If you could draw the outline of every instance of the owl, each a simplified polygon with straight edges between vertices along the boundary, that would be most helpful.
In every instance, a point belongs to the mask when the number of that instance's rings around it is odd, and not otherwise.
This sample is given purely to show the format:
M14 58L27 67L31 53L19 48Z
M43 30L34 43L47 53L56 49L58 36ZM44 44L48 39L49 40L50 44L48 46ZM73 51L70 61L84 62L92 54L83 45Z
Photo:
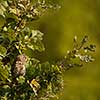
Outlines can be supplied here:
M26 71L25 64L26 66L27 58L25 54L20 54L22 55L18 55L16 58L16 61L15 62L13 71L14 77L23 76L25 75Z

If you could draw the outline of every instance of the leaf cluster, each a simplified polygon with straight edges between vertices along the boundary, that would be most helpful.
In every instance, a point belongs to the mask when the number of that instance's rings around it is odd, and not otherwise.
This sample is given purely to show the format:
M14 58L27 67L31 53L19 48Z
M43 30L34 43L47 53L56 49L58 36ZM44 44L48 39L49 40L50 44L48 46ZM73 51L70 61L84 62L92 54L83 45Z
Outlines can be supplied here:
M72 50L68 50L66 54L62 59L61 61L61 58L59 62L59 60L57 61L58 65L64 67L65 70L69 70L70 68L77 67L82 67L84 64L85 63L93 62L95 60L93 56L92 55L93 52L95 52L96 46L97 45L91 44L86 43L88 42L88 36L84 36L81 42L78 41L77 36L74 37L74 42L73 49Z
M81 42L82 43L78 43L77 38L78 37L75 37L74 42L74 46L73 50L67 52L66 56L63 58L59 60L54 64L53 64L48 61L42 63L37 59L35 59L33 55L34 51L36 51L41 52L45 50L45 48L42 42L43 38L43 33L38 30L34 30L26 25L32 21L39 19L42 14L49 9L56 9L60 7L58 4L55 3L59 1L49 0L0 0L0 16L4 22L0 27L0 100L48 100L51 98L58 98L58 94L62 91L63 87L63 72L67 69L71 68L75 66L80 66L85 62L90 62L94 60L90 54L89 52L94 52L95 50L95 45L91 45L87 46L85 45L87 41L87 36L85 36ZM23 75L19 75L18 77L14 77L14 73L13 75L15 65L22 64L24 63L22 62L17 59L19 55L25 55L27 58L27 62L21 67L24 67L26 71L25 76ZM18 62L18 64L15 63Z

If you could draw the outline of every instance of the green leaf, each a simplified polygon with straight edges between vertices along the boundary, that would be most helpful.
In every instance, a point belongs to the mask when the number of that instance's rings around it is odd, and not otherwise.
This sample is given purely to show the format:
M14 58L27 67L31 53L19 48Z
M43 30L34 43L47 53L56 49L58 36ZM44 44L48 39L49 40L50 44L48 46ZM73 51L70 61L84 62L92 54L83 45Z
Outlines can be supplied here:
M40 41L38 41L34 46L34 48L40 52L45 51L45 48L42 42Z
M4 6L3 7L2 3L0 3L0 16L1 14L4 18L5 17L4 13L6 10Z
M4 20L3 16L0 15L0 28L4 25L5 21L5 18Z
M5 13L6 19L9 18L15 19L17 21L18 20L18 16L17 16L12 13L5 12L7 13Z
M0 45L0 56L4 56L3 57L5 56L7 52L6 48Z
M9 74L7 68L4 67L0 61L0 80L5 81L7 78L8 80Z
M25 77L21 76L18 78L17 79L18 83L23 84L25 81Z

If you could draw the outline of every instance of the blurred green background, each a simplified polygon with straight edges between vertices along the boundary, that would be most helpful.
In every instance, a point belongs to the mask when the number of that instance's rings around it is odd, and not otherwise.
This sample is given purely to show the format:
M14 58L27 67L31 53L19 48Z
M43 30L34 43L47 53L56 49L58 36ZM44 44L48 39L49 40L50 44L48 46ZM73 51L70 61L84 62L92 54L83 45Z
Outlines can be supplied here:
M44 33L44 42L46 49L46 51L42 53L39 53L38 56L42 62L43 61L50 59L49 60L58 58L66 54L66 51L72 48L73 40L74 36L77 35L81 41L81 37L82 39L84 35L88 35L90 40L90 43L92 43L96 44L97 48L96 47L96 52L94 55L96 59L95 62L88 64L84 65L84 67L80 68L75 68L70 70L65 73L64 78L65 82L64 83L64 90L61 96L60 95L60 100L100 100L100 60L99 62L100 56L100 51L99 53L100 45L100 0L62 0L61 3L61 9L53 11L51 10L45 14L38 20L30 23L30 26L40 30L40 31ZM2 18L0 18L0 21L2 21ZM0 23L0 26L2 26L2 23Z
M76 35L78 36L80 40L84 35L88 35L90 40L89 42L92 43L96 44L97 48L96 47L96 52L94 55L96 59L95 62L88 64L84 65L84 67L80 68L75 68L70 70L65 73L65 78L64 76L65 82L64 90L63 92L61 97L60 95L60 100L100 100L100 60L99 62L100 56L100 51L99 53L100 45L100 0L62 0L61 4L62 6L60 10L54 11L43 16L38 23L36 22L34 22L34 27L38 26L39 29L44 33L45 33L44 37L44 41L46 49L46 53L45 51L44 54L41 54L39 55L42 60L46 60L63 56L66 52L67 50L72 48L73 41L73 37Z

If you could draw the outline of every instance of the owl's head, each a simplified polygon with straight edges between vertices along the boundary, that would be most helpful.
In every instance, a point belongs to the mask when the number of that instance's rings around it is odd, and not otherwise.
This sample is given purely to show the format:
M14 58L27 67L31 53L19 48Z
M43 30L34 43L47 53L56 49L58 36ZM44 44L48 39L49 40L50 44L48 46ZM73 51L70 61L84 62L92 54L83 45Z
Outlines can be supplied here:
M16 61L20 61L24 64L27 62L27 58L25 54L22 54L17 56Z

